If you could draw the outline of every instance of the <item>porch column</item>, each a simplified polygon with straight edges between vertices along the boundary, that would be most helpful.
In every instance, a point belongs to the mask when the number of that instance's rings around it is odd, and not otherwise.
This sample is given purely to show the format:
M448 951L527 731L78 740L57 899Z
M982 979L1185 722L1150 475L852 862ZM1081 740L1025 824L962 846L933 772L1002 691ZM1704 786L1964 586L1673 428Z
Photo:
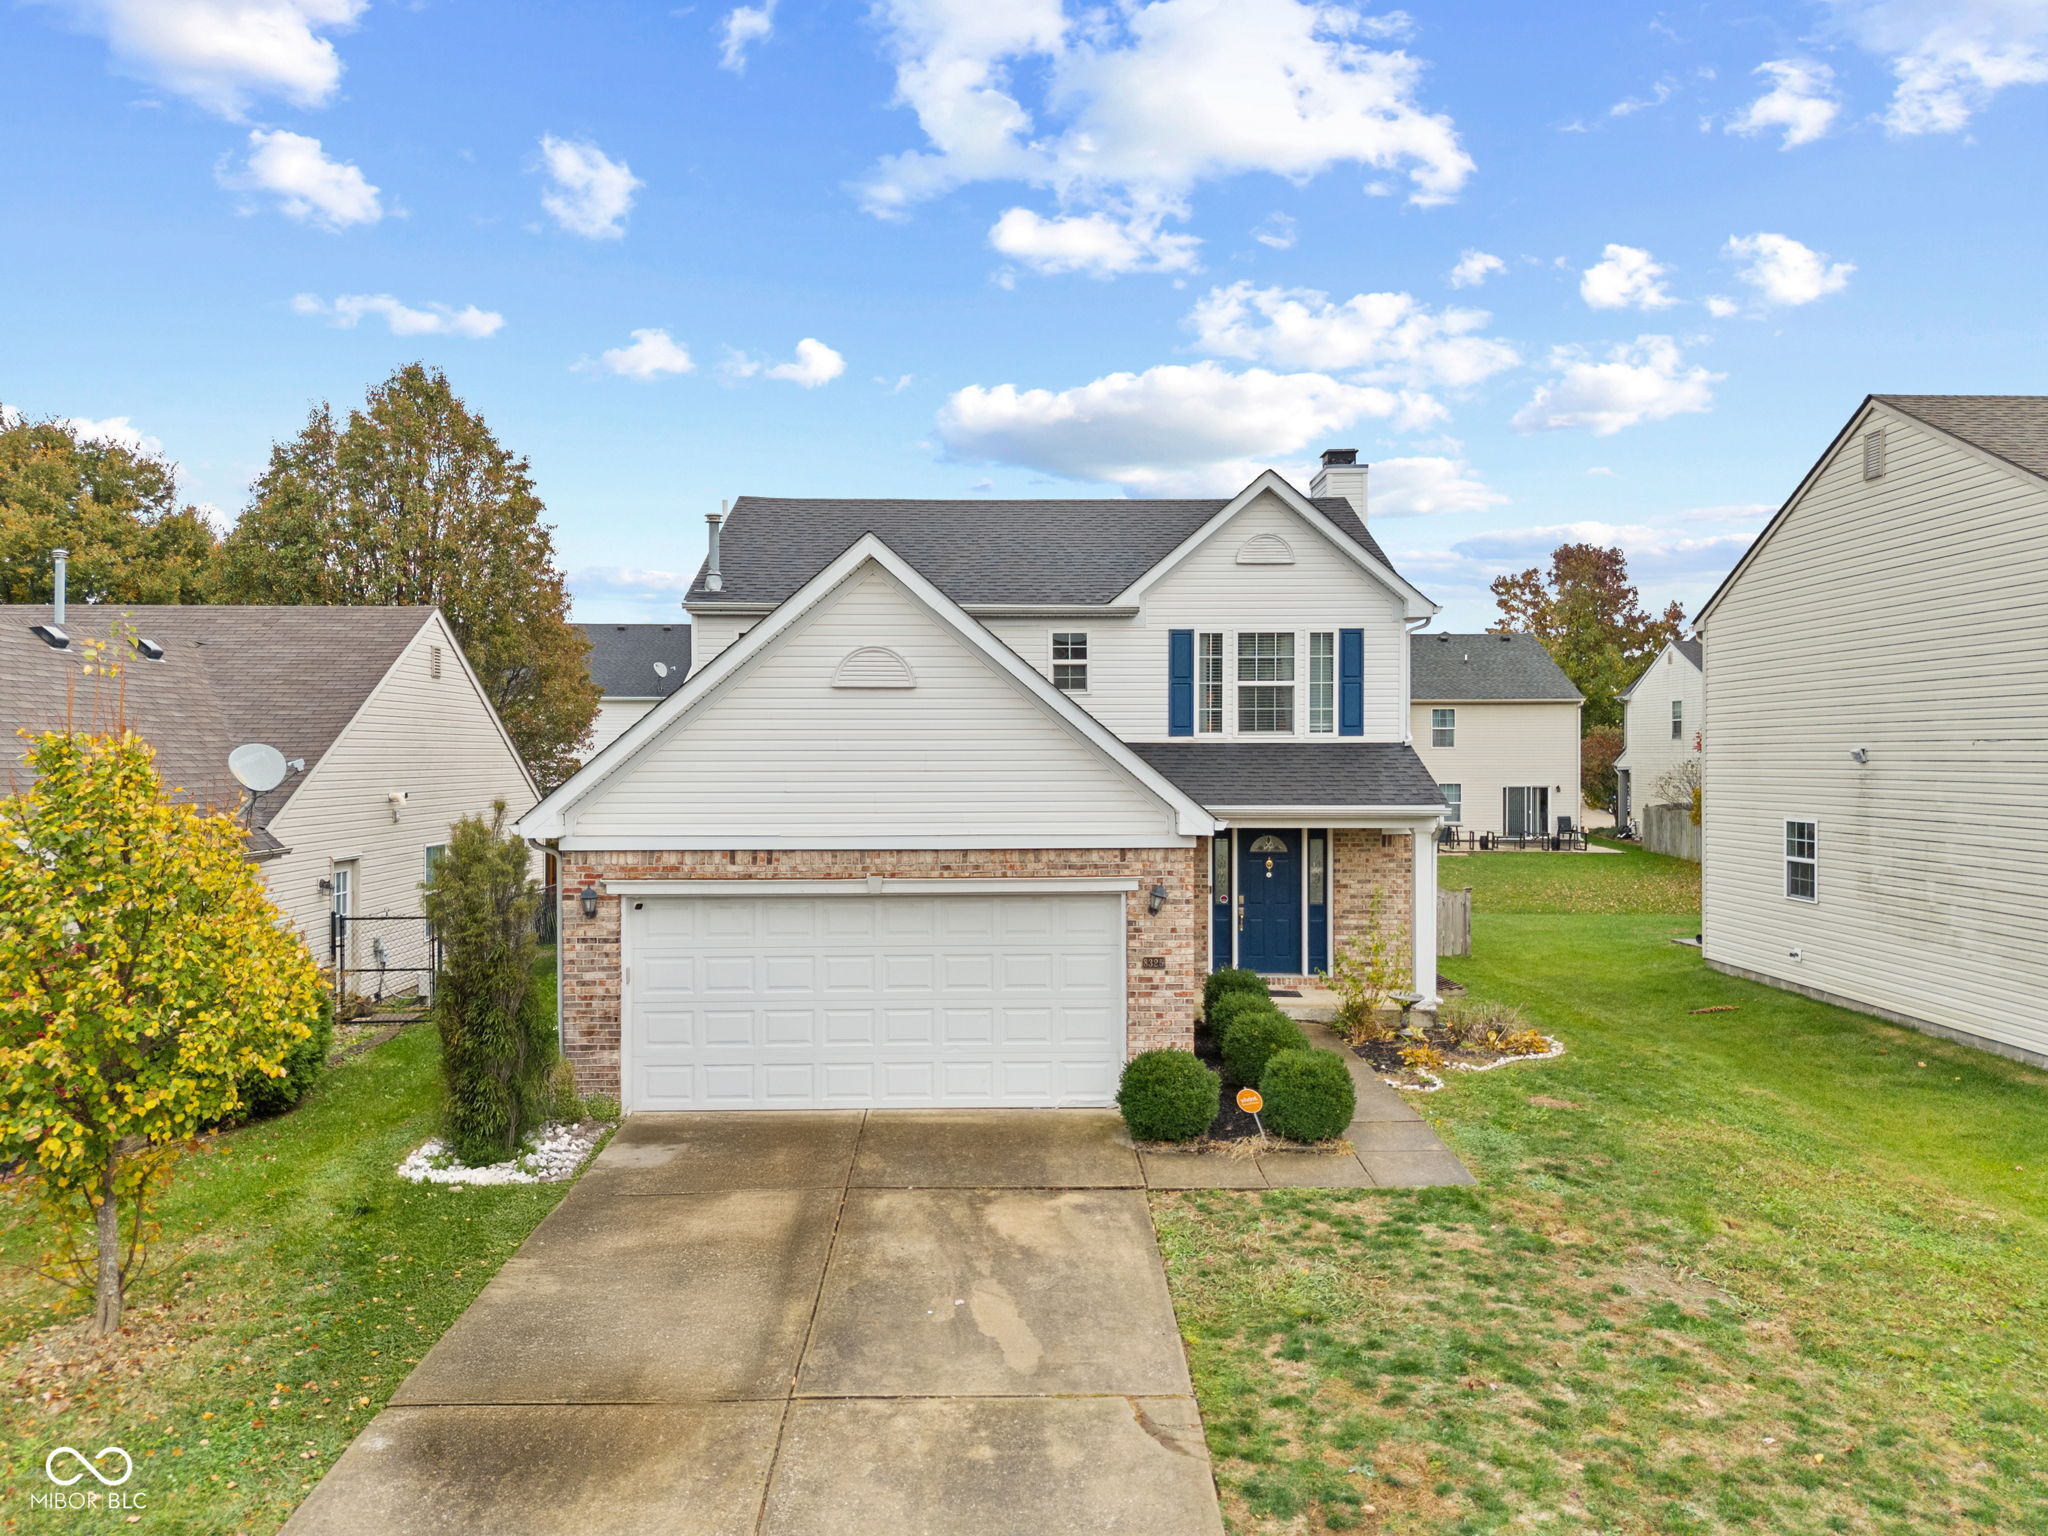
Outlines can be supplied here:
M1414 976L1412 990L1421 996L1423 1008L1434 1008L1437 1004L1437 854L1435 840L1428 825L1411 826L1413 868L1411 881L1414 898L1412 933Z

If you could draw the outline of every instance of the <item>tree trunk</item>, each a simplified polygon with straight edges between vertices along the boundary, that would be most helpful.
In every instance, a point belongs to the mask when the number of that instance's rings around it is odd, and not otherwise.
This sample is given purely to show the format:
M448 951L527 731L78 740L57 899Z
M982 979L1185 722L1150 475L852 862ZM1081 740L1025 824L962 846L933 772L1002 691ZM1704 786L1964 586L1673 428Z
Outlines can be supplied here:
M115 1166L111 1159L104 1172L100 1201L95 1211L97 1244L95 1333L103 1337L119 1331L122 1313L121 1257L118 1218L114 1186Z

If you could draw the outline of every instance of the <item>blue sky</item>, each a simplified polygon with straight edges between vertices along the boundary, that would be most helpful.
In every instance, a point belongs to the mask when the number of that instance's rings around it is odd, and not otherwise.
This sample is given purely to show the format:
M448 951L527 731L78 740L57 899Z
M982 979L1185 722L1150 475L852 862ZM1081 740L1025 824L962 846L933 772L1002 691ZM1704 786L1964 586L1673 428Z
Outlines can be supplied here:
M1374 531L1456 628L1488 620L1487 580L1574 536L1623 544L1648 599L1697 603L1866 392L2041 393L2042 148L2048 133L2048 0L1812 0L1668 7L1411 4L1400 10L1281 0L1004 0L541 5L505 0L27 0L0 11L1 402L147 438L180 463L187 495L234 517L273 440L415 357L436 363L535 471L583 619L668 619L702 548L703 514L732 495L1028 496L1227 493L1264 464L1304 478L1319 448L1353 446L1374 463Z

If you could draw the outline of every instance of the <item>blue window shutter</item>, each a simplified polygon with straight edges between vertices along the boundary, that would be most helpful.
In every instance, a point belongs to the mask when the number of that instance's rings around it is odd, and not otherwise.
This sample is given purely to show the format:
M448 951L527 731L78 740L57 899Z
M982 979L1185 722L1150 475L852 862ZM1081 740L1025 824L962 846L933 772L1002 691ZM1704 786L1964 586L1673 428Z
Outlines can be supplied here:
M1339 631L1339 735L1363 736L1363 629L1345 629Z
M1194 732L1194 632L1190 630L1170 630L1169 635L1169 735L1174 736L1192 736Z

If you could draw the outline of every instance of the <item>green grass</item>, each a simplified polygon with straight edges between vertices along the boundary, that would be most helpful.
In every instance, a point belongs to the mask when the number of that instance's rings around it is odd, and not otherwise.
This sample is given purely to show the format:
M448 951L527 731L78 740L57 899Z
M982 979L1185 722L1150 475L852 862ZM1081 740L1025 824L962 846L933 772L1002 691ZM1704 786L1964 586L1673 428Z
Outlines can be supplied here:
M95 1347L74 1320L83 1308L66 1300L52 1318L53 1289L16 1271L0 1273L0 1366L12 1380L0 1470L0 1527L11 1530L121 1526L104 1512L55 1515L29 1507L30 1490L48 1490L42 1459L60 1443L92 1451L116 1443L135 1457L136 1473L122 1491L147 1497L141 1530L160 1533L273 1531L567 1188L564 1184L473 1188L459 1192L399 1180L394 1165L435 1130L440 1095L437 1044L431 1024L419 1024L333 1073L290 1115L213 1138L216 1151L187 1160L162 1206L161 1266L132 1302L126 1331L111 1347ZM0 1256L17 1263L35 1252L33 1233L8 1232Z
M1635 850L1625 857L1503 854L1484 861L1473 957L1443 962L1475 995L1514 1003L1570 1047L1560 1060L1464 1076L1420 1105L1481 1178L1476 1190L1225 1192L1153 1197L1156 1216L1233 1531L1796 1533L2048 1533L2048 1074L1718 973L1670 939L1696 927L1689 913L1599 912L1607 901L1654 903L1675 875Z
M1614 852L1560 853L1507 851L1443 858L1439 877L1444 888L1472 887L1475 913L1588 913L1697 914L1700 900L1700 873L1698 864L1649 852L1630 844L1610 844Z

